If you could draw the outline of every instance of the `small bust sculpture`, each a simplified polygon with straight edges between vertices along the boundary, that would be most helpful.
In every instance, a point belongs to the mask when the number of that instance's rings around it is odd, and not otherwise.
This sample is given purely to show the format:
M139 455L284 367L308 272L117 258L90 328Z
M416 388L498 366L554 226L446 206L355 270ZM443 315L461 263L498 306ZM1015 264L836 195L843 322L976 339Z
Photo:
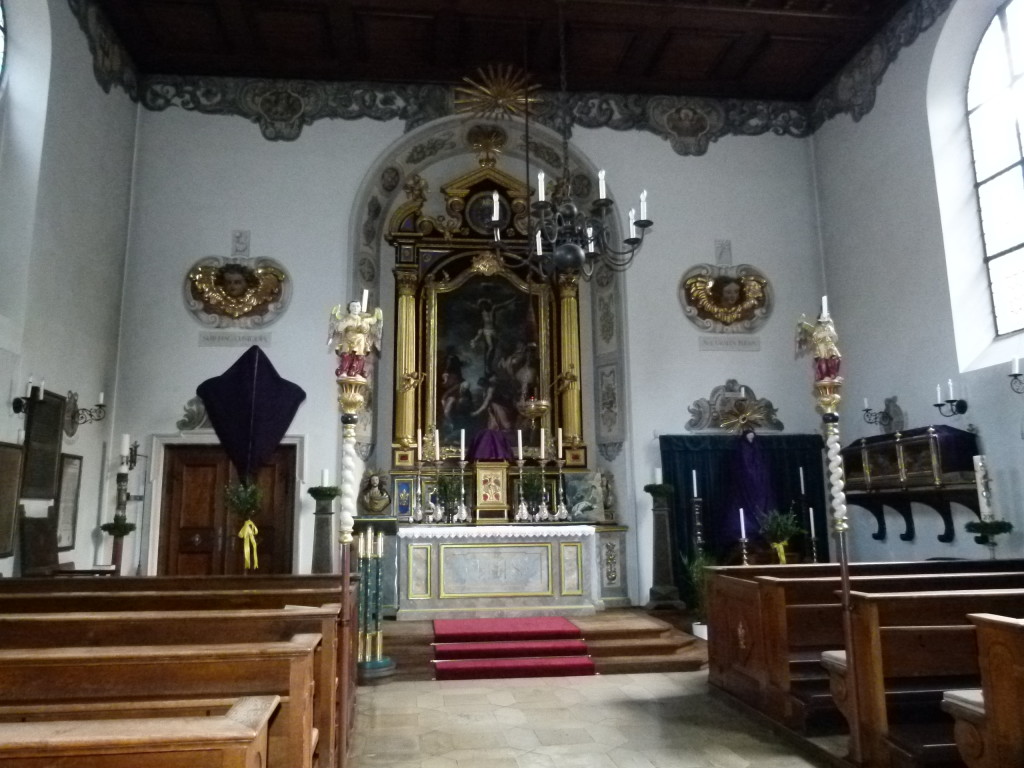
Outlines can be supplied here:
M362 512L367 515L383 515L390 505L392 500L381 475L375 472L369 474L363 486L359 499Z

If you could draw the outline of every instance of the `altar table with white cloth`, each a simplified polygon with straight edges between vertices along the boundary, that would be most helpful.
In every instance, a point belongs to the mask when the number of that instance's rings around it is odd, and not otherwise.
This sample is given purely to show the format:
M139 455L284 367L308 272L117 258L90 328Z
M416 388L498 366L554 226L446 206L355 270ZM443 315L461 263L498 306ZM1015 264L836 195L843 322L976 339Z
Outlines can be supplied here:
M417 524L398 528L398 620L416 620L439 618L500 617L555 615L591 615L602 608L596 537L594 526L553 524L529 525L458 526Z

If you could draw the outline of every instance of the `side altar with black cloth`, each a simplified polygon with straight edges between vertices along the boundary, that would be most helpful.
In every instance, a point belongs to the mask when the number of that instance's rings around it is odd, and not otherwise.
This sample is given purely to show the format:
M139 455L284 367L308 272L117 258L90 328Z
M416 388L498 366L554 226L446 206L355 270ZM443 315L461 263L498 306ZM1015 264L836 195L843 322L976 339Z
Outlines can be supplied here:
M661 435L660 446L664 481L675 489L670 501L673 571L676 584L683 587L682 565L697 553L697 535L693 501L695 496L701 500L702 550L718 564L738 563L741 557L739 543L741 532L739 509L743 507L746 533L754 551L768 548L760 539L756 514L775 510L780 512L793 511L804 533L790 542L791 550L806 562L811 562L810 530L814 530L819 563L827 560L828 515L824 471L824 442L819 434L769 435L749 433L745 435ZM809 517L812 509L814 518L813 527Z
M898 535L902 541L911 542L916 536L912 505L916 503L933 509L943 520L944 531L937 537L940 542L949 543L955 538L951 503L956 502L981 515L973 458L980 453L977 434L943 425L935 425L859 439L841 451L846 475L847 503L870 511L877 523L877 531L871 535L876 540L885 540L888 534L884 513L886 506L894 510L904 519L904 531Z

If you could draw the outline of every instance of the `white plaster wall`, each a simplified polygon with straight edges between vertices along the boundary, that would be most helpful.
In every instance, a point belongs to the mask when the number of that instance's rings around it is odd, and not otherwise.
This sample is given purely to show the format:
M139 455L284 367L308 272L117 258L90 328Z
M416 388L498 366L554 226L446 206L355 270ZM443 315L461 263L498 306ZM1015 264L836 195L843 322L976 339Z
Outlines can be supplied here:
M642 486L654 481L654 468L661 465L656 434L685 434L689 405L732 377L774 403L787 433L816 432L821 419L815 414L810 361L794 359L794 329L801 313L815 313L821 297L821 275L809 148L807 141L773 136L721 139L702 157L678 157L663 140L645 133L577 129L573 139L591 159L607 168L610 192L626 210L645 187L648 191L649 215L655 223L634 266L625 275L627 373L630 434L624 449L632 466L628 482L619 487L619 501L624 523L630 526L632 555L638 559L638 577L630 582L633 602L646 603L652 579L651 499ZM677 293L682 273L697 263L715 263L714 241L731 240L734 264L750 263L762 270L772 282L776 302L771 317L757 333L762 344L759 352L698 352L699 330L685 318Z
M51 59L25 71L29 86L42 89L37 100L7 107L32 109L36 136L19 135L15 130L5 130L2 181L5 241L9 234L16 250L7 257L22 262L13 274L22 284L24 304L11 303L10 338L4 341L12 362L0 385L11 394L23 392L28 372L45 379L47 389L62 394L72 389L80 394L83 405L93 405L101 390L110 398L114 390L121 291L134 138L135 107L120 90L106 95L95 82L87 43L65 1L52 0L48 3L15 1L6 4L13 47L22 21ZM103 517L104 442L110 433L112 420L83 426L75 437L64 439L63 452L84 456L75 552L62 553L61 558L85 567L95 561L95 528ZM12 93L20 89L18 60L12 53L10 76ZM45 513L46 501L25 502L31 514ZM13 559L0 560L0 573L12 573ZM6 115L9 129L25 116ZM15 163L15 175L7 178L8 161ZM5 421L6 433L23 426ZM38 28L48 22L50 30Z
M860 408L865 396L879 410L885 396L897 395L907 417L907 429L938 423L960 428L976 425L992 470L997 511L1021 527L1021 515L1017 508L1022 489L1021 403L1007 385L1008 366L964 371L970 361L958 362L946 265L947 246L955 257L959 252L944 241L937 198L933 154L949 150L930 141L926 93L932 58L943 23L928 31L889 68L878 90L876 107L858 123L843 115L827 123L814 137L828 293L844 356L843 370L846 380L841 425L843 444L878 431L863 421ZM904 543L895 535L903 530L901 520L894 512L887 518L890 534L885 542L873 542L874 521L867 513L851 505L851 556L857 560L918 559L933 557L979 557L985 554L962 529L974 515L955 506L956 539L949 545L936 541L942 528L936 513L915 505L916 541ZM941 418L933 406L936 384L941 382L946 397L946 383L951 377L970 406L965 417ZM1004 555L1018 551L1022 540L1016 533L1002 547ZM971 1L971 11L990 13Z
M308 572L311 563L313 503L305 489L320 482L320 470L327 467L335 483L340 463L338 412L334 375L335 359L326 345L329 310L350 298L350 233L354 197L370 165L403 130L402 122L325 121L306 127L296 142L268 142L254 125L241 118L202 116L175 108L162 112L144 112L140 122L139 153L125 293L126 323L122 334L117 431L130 433L148 455L153 435L174 434L184 406L204 379L223 373L247 347L199 347L200 324L185 310L182 288L189 268L202 256L229 256L232 230L250 230L250 256L274 258L285 266L293 281L290 308L268 330L272 342L263 348L280 374L303 388L308 394L287 434L305 437L305 458L295 493L302 503L296 522L295 572ZM146 535L126 539L126 561L138 563L139 550L127 551ZM139 492L150 468L142 467L132 479L133 492ZM151 488L146 489L145 513L153 502Z

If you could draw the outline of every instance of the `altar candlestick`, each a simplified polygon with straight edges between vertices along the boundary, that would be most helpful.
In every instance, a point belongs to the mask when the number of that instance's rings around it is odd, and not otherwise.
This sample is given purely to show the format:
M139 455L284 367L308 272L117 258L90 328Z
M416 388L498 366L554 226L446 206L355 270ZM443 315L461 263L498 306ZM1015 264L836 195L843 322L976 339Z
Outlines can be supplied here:
M746 539L745 518L744 512L743 508L739 508L739 519L740 523L741 539Z
M417 428L416 453L416 457L417 461L422 461L422 432L421 428Z
M361 302L361 312L367 312L368 306L368 289L363 289L362 293Z
M562 460L563 456L563 430L560 426L557 431L557 458Z
M465 461L465 429L460 429L460 461Z
M518 458L519 462L523 460L523 451L522 434L522 430L518 428L517 433L517 438Z
M542 426L540 429L540 438L539 457L542 462L545 458L545 431Z
M801 496L806 495L805 486L803 466L799 466L799 479Z
M440 460L441 456L439 446L439 431L435 428L434 435L434 454L435 460Z

